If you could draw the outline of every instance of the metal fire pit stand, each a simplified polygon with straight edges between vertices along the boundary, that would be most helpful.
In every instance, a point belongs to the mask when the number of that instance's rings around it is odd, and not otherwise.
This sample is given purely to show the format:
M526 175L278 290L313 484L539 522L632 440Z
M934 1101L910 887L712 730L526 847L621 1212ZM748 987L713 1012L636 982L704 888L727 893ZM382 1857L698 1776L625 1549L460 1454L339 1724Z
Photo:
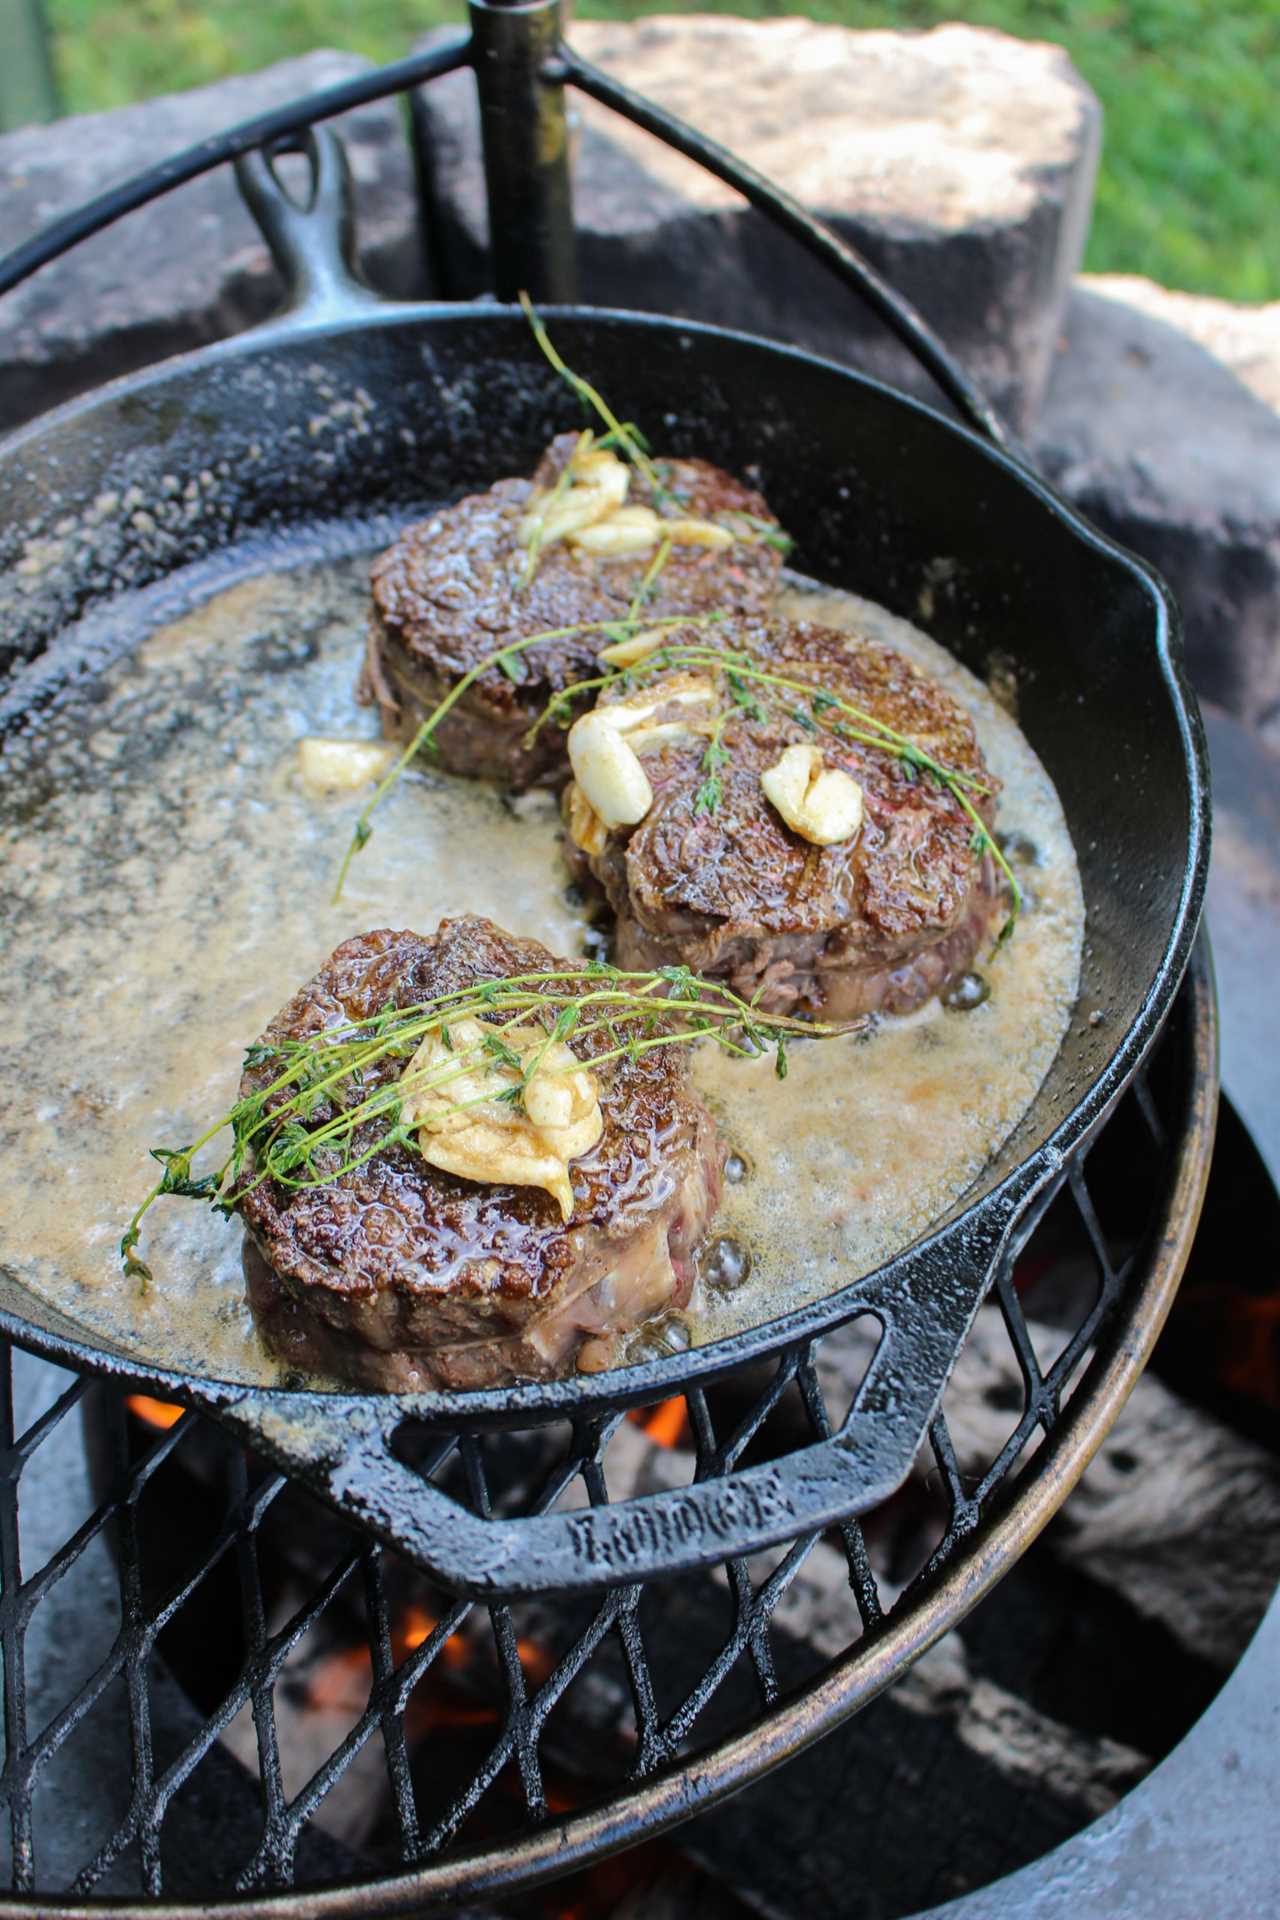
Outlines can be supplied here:
M1042 1373L1012 1284L1001 1286L997 1307L1024 1370L1025 1403L999 1456L976 1483L960 1471L944 1412L933 1424L928 1443L948 1515L942 1539L925 1568L891 1607L882 1599L860 1524L848 1521L833 1539L848 1560L846 1651L795 1693L781 1694L772 1661L773 1619L819 1538L801 1537L763 1579L739 1558L725 1566L735 1617L730 1639L674 1713L659 1713L641 1586L614 1587L536 1685L528 1682L515 1649L519 1615L501 1604L488 1608L503 1697L486 1761L446 1806L421 1823L406 1752L404 1712L474 1605L459 1600L415 1651L393 1661L382 1557L376 1544L353 1534L338 1564L286 1625L267 1633L259 1571L262 1536L286 1482L277 1474L248 1476L243 1456L228 1448L225 1511L213 1510L210 1539L169 1590L146 1602L148 1555L138 1510L164 1463L201 1430L193 1414L130 1455L119 1387L84 1374L22 1434L14 1426L8 1354L0 1342L0 1646L4 1658L6 1753L0 1796L9 1816L15 1897L0 1898L0 1920L87 1920L103 1910L101 1887L135 1849L144 1897L112 1901L114 1920L360 1920L511 1893L559 1876L681 1824L791 1759L869 1703L988 1594L1058 1509L1100 1445L1148 1358L1185 1265L1209 1168L1217 1103L1215 1003L1207 950L1199 947L1152 1066L1124 1097L1125 1167L1145 1132L1161 1170L1146 1234L1120 1265L1091 1233L1101 1304ZM366 1708L312 1780L286 1794L275 1730L274 1695L291 1648L345 1585L367 1592L372 1685ZM227 1902L175 1899L161 1871L167 1820L232 1719L249 1710L259 1733L260 1831ZM34 1803L43 1772L115 1685L127 1689L133 1772L122 1820L80 1864L71 1893L53 1896L42 1878ZM176 1752L159 1759L151 1748L157 1638L223 1563L239 1568L245 1659L230 1691ZM559 1702L611 1639L624 1650L637 1744L615 1779L600 1775L594 1804L551 1818L543 1785L542 1736ZM119 1566L120 1627L108 1652L50 1717L27 1701L24 1648L37 1610L99 1539L114 1539ZM405 1867L383 1878L324 1888L294 1886L298 1851L311 1815L371 1741L384 1744ZM40 1450L90 1394L103 1398L120 1434L120 1463L106 1497L46 1563L33 1570L23 1562L21 1517ZM508 1764L516 1763L528 1811L519 1832L498 1844L468 1846L468 1820ZM698 1721L735 1667L755 1674L756 1692L725 1737L697 1746ZM1071 1194L1085 1224L1097 1222L1082 1169ZM483 1494L484 1455L463 1451ZM706 1410L695 1418L700 1462L708 1439ZM1037 1433L1044 1441L1029 1463L1023 1457Z
M740 1558L728 1562L738 1605L732 1658L750 1654L759 1676L763 1718L690 1759L687 1733L723 1675L712 1669L681 1716L659 1723L636 1629L637 1585L612 1586L590 1628L535 1696L527 1699L517 1665L505 1675L512 1695L503 1752L519 1761L528 1801L528 1832L501 1848L438 1859L487 1785L477 1779L433 1833L420 1834L403 1804L405 1860L432 1862L359 1889L359 1911L370 1915L533 1884L673 1825L778 1765L865 1704L966 1613L1038 1534L1099 1446L1151 1350L1185 1262L1209 1165L1217 1094L1213 990L1206 952L1192 965L1174 1018L1176 1110L1162 1115L1141 1073L1125 1096L1165 1169L1140 1257L1115 1258L1089 1196L1083 1144L1065 1172L1065 1186L1099 1273L1098 1299L1052 1367L1039 1367L1005 1258L994 1267L996 1295L1023 1377L1025 1404L1006 1445L976 1487L962 1475L942 1415L928 1432L950 1513L941 1542L917 1581L891 1613L883 1610L857 1522L839 1523L856 1611L851 1651L798 1697L782 1702L766 1653L770 1615L819 1537L816 1529L796 1539L770 1579L753 1592ZM511 7L471 0L471 36L246 122L105 193L0 262L0 293L112 221L198 174L364 104L471 64L480 94L497 291L508 296L522 286L544 301L572 298L572 220L563 88L570 84L653 133L742 193L864 298L921 362L968 423L1003 445L1006 430L922 320L863 260L749 167L581 60L562 40L556 0ZM79 1396L77 1388L29 1435L6 1434L0 1514L0 1633L5 1659L7 1759L0 1794L11 1811L16 1888L32 1894L39 1883L31 1843L31 1802L41 1768L114 1676L125 1677L143 1728L148 1667L161 1620L144 1616L125 1567L123 1627L110 1658L53 1725L32 1734L26 1725L21 1652L34 1607L76 1557L66 1553L25 1581L19 1555L18 1487L31 1453ZM626 1644L641 1738L631 1783L592 1808L551 1825L536 1763L543 1721L607 1632ZM171 1796L218 1736L212 1721L189 1753L158 1777L145 1737L137 1742L130 1823L84 1867L72 1902L37 1906L46 1920L96 1911L93 1891L125 1846L141 1845L148 1898L114 1911L154 1918L161 1893L158 1836ZM728 1445L715 1435L701 1387L690 1388L700 1482L730 1471L785 1389L797 1385L819 1434L825 1419L808 1345L782 1357L774 1384ZM374 1649L375 1690L367 1713L327 1769L321 1795L368 1737L387 1728L456 1625L452 1613L411 1660L390 1672L385 1646ZM288 1887L308 1795L287 1803L264 1747L266 1822L261 1848L239 1885ZM255 1897L235 1911L292 1920L351 1911L352 1889ZM241 1703L269 1704L281 1650L259 1636L236 1690ZM95 1529L127 1520L137 1474L88 1523ZM250 1539L263 1514L249 1502L231 1516L232 1540ZM500 1646L510 1620L500 1594L490 1610ZM1045 1436L1032 1468L1018 1471L1029 1440ZM600 1475L588 1445L572 1471ZM0 1916L33 1911L21 1900L0 1905Z

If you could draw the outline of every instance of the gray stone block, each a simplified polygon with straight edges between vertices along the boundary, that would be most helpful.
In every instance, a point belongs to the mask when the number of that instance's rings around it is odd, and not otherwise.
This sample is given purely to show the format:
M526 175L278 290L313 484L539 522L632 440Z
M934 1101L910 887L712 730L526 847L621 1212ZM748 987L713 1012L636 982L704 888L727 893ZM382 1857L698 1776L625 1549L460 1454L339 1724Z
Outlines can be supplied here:
M1274 410L1280 413L1280 301L1257 305L1244 305L1214 297L1170 290L1140 275L1082 275L1079 284L1082 289L1128 304L1176 329L1201 345Z
M1033 452L1040 469L1096 524L1152 562L1169 582L1182 608L1190 670L1199 691L1280 740L1280 417L1195 340L1151 311L1082 287L1074 294Z
M269 315L281 298L281 282L227 167L178 188L90 239L0 300L0 431L108 378L251 326ZM369 70L370 63L353 55L322 51L193 91L0 136L0 253L9 250L52 220L154 162L272 107ZM422 291L424 279L413 166L399 105L394 99L358 109L332 123L346 142L355 184L362 263L371 282L398 296Z
M959 25L922 33L857 32L796 18L763 22L696 16L573 25L571 41L588 58L710 134L782 185L862 250L928 318L977 382L1018 427L1025 427L1040 400L1070 280L1079 264L1089 217L1100 132L1098 104L1061 50ZM644 307L760 331L844 359L936 400L933 385L852 295L718 181L607 111L572 95L577 117L575 193L582 298L593 303ZM420 136L431 157L436 246L451 293L472 294L488 286L487 228L472 75L463 72L421 90L414 101Z

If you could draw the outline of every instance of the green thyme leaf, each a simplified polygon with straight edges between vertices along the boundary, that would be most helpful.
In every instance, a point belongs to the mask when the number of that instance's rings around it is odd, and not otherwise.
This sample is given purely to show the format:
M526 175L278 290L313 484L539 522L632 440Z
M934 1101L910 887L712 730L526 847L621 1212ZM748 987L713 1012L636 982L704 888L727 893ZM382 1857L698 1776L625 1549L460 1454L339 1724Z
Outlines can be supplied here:
M557 1042L565 1042L576 1028L581 1017L581 1008L577 1002L571 1002L558 1013L551 1037Z
M482 1044L488 1053L503 1064L523 1074L523 1063L519 1056L499 1034L491 1030L486 1030L482 1037Z

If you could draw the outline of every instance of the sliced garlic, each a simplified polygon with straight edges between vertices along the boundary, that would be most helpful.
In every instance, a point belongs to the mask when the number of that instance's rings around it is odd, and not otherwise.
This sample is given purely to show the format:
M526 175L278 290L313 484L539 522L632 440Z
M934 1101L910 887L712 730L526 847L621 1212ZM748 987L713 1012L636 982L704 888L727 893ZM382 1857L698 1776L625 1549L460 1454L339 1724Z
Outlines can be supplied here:
M612 511L607 522L610 527L631 529L644 532L655 538L661 530L663 525L653 508L638 504L622 504Z
M597 658L604 664L621 669L635 665L646 659L662 647L669 636L664 628L654 628L642 631L623 641L616 642L601 650Z
M601 854L607 844L608 830L575 781L570 781L566 790L564 805L569 835L575 846L592 857Z
M589 805L607 828L637 824L648 813L653 801L652 788L639 759L609 715L611 710L597 708L577 719L569 731L567 742L568 755L578 787Z
M665 743L693 738L709 732L715 717L718 696L710 676L688 671L665 679L655 685L601 706L595 710L626 739L636 752ZM653 717L660 713L664 716L660 721Z
M418 1143L425 1160L442 1170L480 1183L538 1186L556 1198L565 1222L573 1216L573 1197L568 1165L595 1147L604 1128L595 1079L563 1042L550 1039L539 1025L504 1028L500 1039L518 1065L490 1052L496 1029L466 1015L450 1025L450 1047L438 1030L426 1036L407 1066L404 1082L418 1076L434 1078L438 1084L411 1086L401 1099L402 1123L418 1128ZM522 1082L532 1060L540 1055L517 1106L507 1095Z
M609 470L622 463L611 449L595 447L593 435L588 431L581 436L570 463L576 472L585 475Z
M610 451L584 452L582 440L568 462L569 484L534 495L517 533L522 545L555 543L613 515L625 500L630 482L630 469Z
M797 743L786 748L776 763L761 774L761 785L767 798L786 823L801 836L816 845L829 845L853 838L862 827L863 797L860 785L840 769L825 769L821 752L815 745Z
M700 546L721 551L734 543L735 535L730 527L695 515L662 519L651 507L625 505L631 470L611 449L598 448L589 433L581 436L567 465L567 481L533 496L518 529L518 539L524 547L564 541L600 558L619 558L651 552L661 540L679 546Z
M722 550L734 544L734 535L731 530L712 521L696 517L682 517L665 520L661 523L662 536L676 545L693 545Z
M603 850L608 829L639 823L653 804L653 791L639 756L639 750L706 735L714 724L716 696L710 677L689 673L664 682L658 687L597 707L574 722L567 739L568 756L575 778L566 795L566 815L573 843L591 855Z
M387 742L307 737L298 744L298 771L303 784L316 793L348 792L381 777L390 764L396 749Z
M574 530L565 537L576 548L607 559L652 551L657 546L659 521L649 510L644 508L622 509L606 518Z

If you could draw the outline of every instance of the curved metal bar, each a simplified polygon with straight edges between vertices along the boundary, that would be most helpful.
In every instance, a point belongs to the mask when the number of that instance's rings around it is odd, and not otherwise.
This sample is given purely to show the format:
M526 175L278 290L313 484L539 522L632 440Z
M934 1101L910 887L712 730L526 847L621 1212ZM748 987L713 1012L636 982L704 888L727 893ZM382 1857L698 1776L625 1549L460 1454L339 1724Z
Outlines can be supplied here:
M6 292L86 238L182 184L261 145L470 64L472 43L467 37L435 51L414 56L278 107L201 142L109 189L47 227L0 259L0 295Z
M1010 448L1010 435L996 412L958 365L944 344L923 318L857 251L809 213L798 201L711 139L580 58L569 45L562 45L559 56L567 80L588 95L669 145L736 190L831 271L847 287L858 293L927 371L968 422L1002 447Z
M978 1229L957 1221L914 1266L882 1314L883 1336L845 1424L836 1435L767 1464L584 1510L490 1520L471 1513L395 1458L391 1440L404 1412L396 1399L374 1398L341 1422L307 1417L293 1394L253 1393L222 1411L222 1422L288 1472L303 1474L314 1490L453 1592L491 1602L533 1594L581 1592L667 1577L798 1537L879 1505L905 1480L939 1404L960 1347L998 1271L1010 1266L1062 1179L1056 1160L1039 1157L986 1209Z
M347 1920L356 1905L366 1920L385 1920L523 1892L663 1833L723 1802L820 1740L881 1694L903 1671L971 1612L1057 1512L1097 1451L1145 1366L1176 1293L1195 1233L1212 1157L1218 1094L1216 1009L1208 944L1202 939L1188 971L1189 1020L1187 1101L1150 1261L1136 1301L1103 1338L1058 1427L1036 1456L1036 1470L1019 1479L1008 1502L981 1524L957 1550L935 1584L904 1599L885 1623L749 1730L631 1787L624 1794L497 1844L459 1853L377 1880L237 1896L234 1902L122 1899L111 1904L112 1920L241 1920ZM0 1920L94 1920L103 1904L74 1895L60 1898L0 1897Z
M546 65L548 79L568 82L679 151L734 188L862 298L915 357L970 424L1004 448L1011 444L1005 425L921 316L856 250L808 213L798 202L718 144L586 62L562 41ZM111 188L53 223L0 259L0 296L85 239L182 184L263 145L350 110L474 64L474 41L469 37L437 50L413 56L272 110L207 139Z

